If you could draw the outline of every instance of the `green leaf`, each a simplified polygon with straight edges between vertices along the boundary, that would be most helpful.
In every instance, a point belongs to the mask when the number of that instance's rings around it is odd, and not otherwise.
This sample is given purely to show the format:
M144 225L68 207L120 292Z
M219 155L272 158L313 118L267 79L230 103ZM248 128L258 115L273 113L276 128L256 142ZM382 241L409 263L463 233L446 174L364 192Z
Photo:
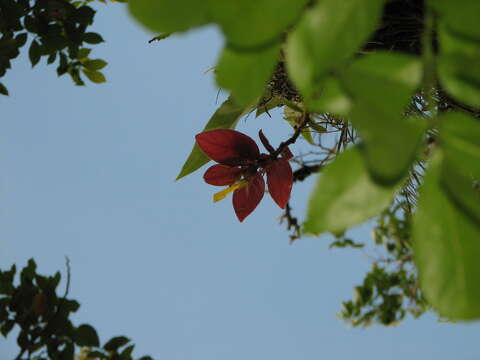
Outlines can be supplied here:
M267 97L268 101L261 104L262 105L257 105L257 108L255 116L257 118L261 115L265 113L267 113L274 108L283 106L285 103L283 98L279 96L274 96L269 101Z
M328 72L341 66L366 42L369 36L376 28L385 0L322 0L306 13L298 25L290 35L288 39L286 48L287 64L290 75L296 86L307 99L313 98L317 85Z
M302 110L301 112L293 109L288 106L284 106L284 111L283 118L291 125L293 129L296 129L300 124L303 119L304 115L304 113ZM309 128L305 127L307 128L302 129L301 134L304 139L311 145L315 145Z
M309 100L306 106L310 111L318 113L330 113L342 116L347 116L351 109L353 103L342 88L337 78L331 76L326 78L325 78L319 91L319 95L314 99Z
M128 2L130 12L141 24L153 31L159 33L168 33L179 32L203 25L208 23L208 1L188 0L131 0Z
M122 336L117 336L119 337L114 337L109 340L103 347L105 350L110 351L115 351L119 348L127 344L131 340L126 337Z
M87 60L82 63L84 67L85 67L89 70L96 71L96 70L100 70L106 66L107 64L107 62L101 59L94 59L92 60Z
M30 46L29 51L29 57L32 67L32 68L39 62L41 55L41 48L39 43L35 40L33 40Z
M440 48L440 55L438 58L438 71L439 79L443 87L451 96L462 102L474 107L480 107L480 71L478 64L480 61L480 48L479 43L475 42L456 36L447 30L446 26L440 26L438 32L441 45Z
M480 121L470 117L462 113L449 113L440 118L442 124L440 134L441 142L444 152L444 160L442 166L442 184L451 198L451 200L480 224L480 189L476 185L480 179Z
M341 76L342 84L355 102L349 115L353 125L358 131L365 144L364 153L369 170L376 181L389 185L401 180L407 172L416 156L426 124L425 120L421 118L409 118L404 115L411 98L419 83L422 75L421 65L418 59L405 55L389 53L376 53L361 58L352 64Z
M120 358L123 360L129 360L131 359L131 355L135 347L135 345L130 345L124 349L120 355Z
M325 168L319 176L309 201L307 213L307 220L303 227L305 232L318 235L324 232L340 233L353 226L361 223L376 215L390 204L398 188L393 186L389 188L377 185L371 178L364 164L361 154L357 148L352 148L337 156L332 163Z
M106 82L106 78L105 77L101 72L97 71L83 70L83 73L87 76L89 80L95 83L101 83Z
M475 39L480 41L480 28L478 25L478 21L480 13L480 2L477 0L462 0L460 7L456 1L446 0L429 0L430 4L437 12L441 20L444 21L450 30L464 37Z
M218 85L223 88L230 90L232 95L240 105L246 106L251 104L261 96L264 91L267 82L271 76L278 58L279 50L279 45L275 45L256 52L238 52L228 48L224 49L216 69L216 80Z
M23 47L27 40L27 33L19 33L15 38L16 44L18 48Z
M292 25L298 20L309 0L244 0L240 1L236 0L209 0L210 10L213 21L219 24L223 31L227 39L227 44L236 48L259 48L279 41L288 27Z
M83 34L82 39L85 42L91 44L97 44L105 41L103 39L98 33L90 32L89 32Z
M9 94L8 89L2 84L4 83L0 83L0 94L8 96Z
M91 50L90 48L83 48L79 49L77 54L77 58L80 59L88 58L89 54L90 54Z
M431 164L425 176L418 203L418 207L413 224L413 241L414 259L419 272L420 284L427 299L430 303L441 315L453 320L468 320L480 317L480 288L477 283L480 276L480 244L479 240L480 228L455 207L444 192L440 184L440 168L439 159L435 159Z
M97 347L100 345L98 336L96 330L91 326L87 324L84 324L79 326L76 330L75 335L75 341L79 346L84 347Z
M204 128L203 131L218 129L234 129L239 119L245 114L248 109L238 106L235 102L232 97L229 97L217 110ZM195 142L190 154L176 179L176 181L195 171L210 161L210 160L200 149Z

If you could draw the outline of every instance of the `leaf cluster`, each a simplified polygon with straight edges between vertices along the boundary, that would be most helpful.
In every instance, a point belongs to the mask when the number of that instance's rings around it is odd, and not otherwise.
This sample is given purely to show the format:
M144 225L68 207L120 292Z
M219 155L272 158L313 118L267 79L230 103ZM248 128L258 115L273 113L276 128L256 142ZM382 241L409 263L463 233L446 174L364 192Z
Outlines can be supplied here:
M101 35L88 29L94 22L95 10L86 4L92 1L50 0L2 0L0 7L0 77L4 76L7 70L11 67L11 62L20 54L20 49L28 43L29 49L28 54L32 67L36 66L42 58L46 58L47 65L57 63L57 75L61 76L68 73L76 85L84 85L81 73L94 83L105 82L105 76L99 71L108 64L102 59L89 59L91 49L85 46L98 44L104 41ZM0 82L0 93L8 96L8 89Z
M89 324L75 326L70 319L71 315L79 310L80 304L75 300L67 298L70 275L68 271L67 290L63 296L58 296L57 291L62 275L58 272L51 276L40 275L36 271L36 262L31 258L27 265L18 274L15 264L8 270L0 270L0 332L6 338L13 329L18 331L17 342L20 350L15 360L96 360L100 359L109 360L133 360L132 353L134 346L125 336L114 337L101 346L96 330ZM137 360L153 360L148 355Z

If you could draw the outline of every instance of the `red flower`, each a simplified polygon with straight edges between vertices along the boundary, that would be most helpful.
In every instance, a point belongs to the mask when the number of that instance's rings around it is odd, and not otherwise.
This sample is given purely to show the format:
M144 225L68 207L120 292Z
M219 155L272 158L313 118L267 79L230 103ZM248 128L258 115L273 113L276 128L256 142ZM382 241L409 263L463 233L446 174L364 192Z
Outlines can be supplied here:
M211 130L196 135L196 141L201 150L210 158L218 163L210 167L204 174L204 179L208 184L228 187L214 195L214 202L221 200L233 191L233 207L238 218L241 222L255 209L263 197L265 190L265 183L263 176L266 172L269 193L280 208L285 208L290 196L293 180L292 170L288 160L293 157L288 147L283 151L281 157L277 157L275 151L261 131L259 135L263 144L271 155L261 153L255 141L246 135L234 130Z

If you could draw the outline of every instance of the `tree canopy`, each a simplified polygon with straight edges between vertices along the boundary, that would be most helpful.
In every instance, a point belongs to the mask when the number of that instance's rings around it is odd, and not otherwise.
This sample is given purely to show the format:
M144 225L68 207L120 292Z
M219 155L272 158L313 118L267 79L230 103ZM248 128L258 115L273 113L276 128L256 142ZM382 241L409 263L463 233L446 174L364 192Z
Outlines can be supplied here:
M355 298L343 303L342 317L354 325L366 326L375 323L387 325L398 323L408 312L416 317L431 308L448 320L472 320L480 317L480 291L476 282L479 274L480 196L480 34L477 23L480 13L480 3L475 0L465 0L460 7L454 0L244 0L240 1L130 0L128 6L133 17L158 35L155 40L210 24L218 26L226 38L215 71L216 84L231 95L208 120L178 175L177 180L189 175L213 159L218 163L206 171L205 180L212 185L228 187L216 195L217 200L232 192L234 210L241 221L253 214L265 191L264 173L272 199L284 210L283 218L292 240L329 233L337 236L331 247L363 247L349 236L349 228L375 218L374 242L385 250L385 257L374 262L363 283L355 288ZM57 75L69 74L77 85L83 85L82 74L97 84L106 80L100 71L106 64L104 60L90 58L90 49L83 45L102 42L101 35L86 31L96 12L85 2L61 0L7 0L0 9L0 77L4 74L31 34L28 54L33 67L45 56L48 64L58 61ZM258 117L275 108L283 108L283 120L292 126L292 135L275 147L260 132L259 137L267 153L260 151L254 140L234 130L242 117L253 112ZM311 176L317 178L304 219L295 214L288 201L291 188ZM309 154L291 154L288 147L300 138L311 145ZM8 94L5 85L0 85L2 94Z

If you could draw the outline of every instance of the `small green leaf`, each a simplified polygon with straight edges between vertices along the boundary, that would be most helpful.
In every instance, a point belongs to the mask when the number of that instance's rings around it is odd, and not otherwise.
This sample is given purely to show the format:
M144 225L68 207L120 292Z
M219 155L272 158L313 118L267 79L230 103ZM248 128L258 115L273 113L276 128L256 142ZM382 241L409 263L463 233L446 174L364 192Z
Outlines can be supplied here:
M208 20L208 1L188 0L184 0L180 1L176 0L128 0L130 13L143 25L153 31L159 33L171 33L184 31L196 27L207 24Z
M23 47L27 40L27 33L19 33L15 38L16 44L18 48Z
M261 96L264 91L267 82L271 76L278 58L279 50L279 45L275 45L256 52L238 52L228 48L224 49L216 69L216 76L217 84L221 87L230 90L232 95L240 105L246 106L250 105Z
M377 26L385 0L322 0L306 13L298 25L288 37L286 49L287 63L289 74L297 87L307 100L314 97L317 85L328 72L345 64L346 60L354 54L368 38Z
M90 32L89 32L84 34L83 33L82 40L85 42L91 44L97 44L105 41L103 39L98 33Z
M87 76L89 80L95 83L101 83L106 82L106 78L105 77L101 72L97 71L83 70L83 73Z
M90 54L91 50L90 48L80 48L77 54L77 58L79 59L83 59L88 58L89 54Z
M236 48L256 48L267 46L280 40L282 35L288 27L292 25L298 20L309 0L244 0L240 1L224 0L209 0L210 13L214 21L220 25L227 39L227 44Z
M471 219L455 207L444 192L440 184L440 158L432 161L425 176L418 203L418 209L414 218L413 227L413 241L414 259L419 272L420 283L428 302L443 316L452 320L468 320L480 318L480 288L477 283L480 276L480 244L479 239L480 227L471 221Z
M84 67L90 70L94 71L103 69L107 64L107 62L101 59L95 59L91 60L87 60L82 63Z
M0 94L8 96L9 94L8 89L2 84L4 83L0 83Z
M79 346L84 347L97 347L100 345L98 336L96 330L91 326L87 324L84 324L79 326L76 330L75 335L75 341Z
M39 43L35 40L33 40L30 46L29 51L29 58L32 65L32 69L39 61L41 56L41 48Z
M109 340L103 347L105 350L110 351L115 351L119 348L127 344L130 340L129 338L122 336L117 336L119 337L114 337Z
M379 52L371 55L364 56L352 64L341 76L342 85L351 96L354 103L350 113L350 117L353 125L358 131L365 144L365 157L369 170L376 181L389 185L401 180L405 175L416 157L426 123L423 118L409 118L404 115L411 98L421 79L422 74L421 65L418 59L405 55Z
M131 355L135 347L135 345L131 345L127 347L121 352L120 357L123 360L129 360L131 359Z
M261 115L265 113L267 113L271 110L277 107L283 106L285 103L283 98L279 96L275 96L268 100L267 102L260 105L257 105L257 108L255 116L257 118Z
M204 131L218 129L234 129L238 121L248 110L246 108L238 106L235 102L232 97L229 97L217 110L211 118L203 130ZM209 162L210 160L200 149L196 143L195 143L190 154L176 179L178 180L185 176L190 174Z
M353 226L361 223L376 215L390 204L398 189L397 187L385 187L377 185L370 177L358 148L352 148L337 156L333 162L325 168L319 176L309 201L307 213L307 220L303 227L305 232L318 235L324 232L340 233Z
M56 59L57 53L55 52L51 54L50 54L47 59L47 64L52 64Z

